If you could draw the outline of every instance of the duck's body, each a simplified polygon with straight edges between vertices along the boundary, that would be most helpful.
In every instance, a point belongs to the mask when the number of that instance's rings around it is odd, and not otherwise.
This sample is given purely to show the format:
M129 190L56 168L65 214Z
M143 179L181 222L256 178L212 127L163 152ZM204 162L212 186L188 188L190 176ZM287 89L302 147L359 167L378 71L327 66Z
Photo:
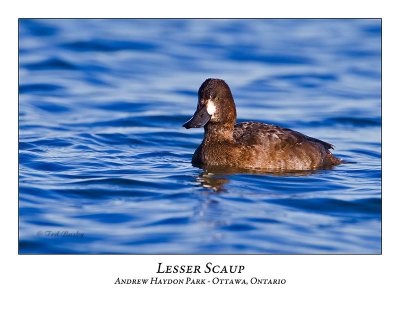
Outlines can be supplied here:
M329 149L333 149L333 145L292 130L273 125L256 122L245 122L236 124L236 110L232 95L228 86L223 80L213 79L207 79L199 89L199 101L196 113L184 126L187 128L204 126L205 132L203 141L193 155L192 163L197 166L206 167L229 167L251 169L286 170L288 171L309 170L328 167L339 164L341 160L333 156Z
M332 145L291 130L272 125L255 122L244 122L235 125L233 131L232 138L216 138L217 134L207 132L202 144L198 147L192 159L192 163L197 166L225 166L250 169L252 168L274 170L308 170L332 166L340 163L340 160L335 157L330 153L329 149L333 147Z

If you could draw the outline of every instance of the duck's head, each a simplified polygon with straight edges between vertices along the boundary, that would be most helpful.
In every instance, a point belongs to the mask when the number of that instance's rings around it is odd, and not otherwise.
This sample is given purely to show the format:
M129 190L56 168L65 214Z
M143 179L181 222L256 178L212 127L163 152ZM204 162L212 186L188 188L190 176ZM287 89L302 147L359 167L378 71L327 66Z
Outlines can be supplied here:
M199 89L198 94L198 101L197 108L192 118L183 125L186 129L203 127L208 124L234 125L236 121L236 110L235 105L231 91L226 82L220 79L214 79L210 78L205 80Z

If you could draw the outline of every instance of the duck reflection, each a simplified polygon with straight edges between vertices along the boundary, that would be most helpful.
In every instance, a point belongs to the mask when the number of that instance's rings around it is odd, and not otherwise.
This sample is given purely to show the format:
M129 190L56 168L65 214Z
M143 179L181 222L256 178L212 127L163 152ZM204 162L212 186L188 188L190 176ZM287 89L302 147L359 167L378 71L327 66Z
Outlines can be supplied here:
M252 174L273 176L282 177L287 177L306 176L314 174L321 173L323 170L332 169L332 167L326 168L322 170L295 171L284 171L274 170L256 169L252 169L222 168L211 168L203 169L196 179L196 180L202 187L210 189L216 192L222 192L227 191L225 185L229 183L230 180L228 176L240 174Z
M199 174L199 175L196 179L197 182L201 184L202 187L211 189L216 192L220 192L225 191L224 186L226 184L230 181L229 180L228 178L223 177L223 175L217 175L211 172L204 171Z

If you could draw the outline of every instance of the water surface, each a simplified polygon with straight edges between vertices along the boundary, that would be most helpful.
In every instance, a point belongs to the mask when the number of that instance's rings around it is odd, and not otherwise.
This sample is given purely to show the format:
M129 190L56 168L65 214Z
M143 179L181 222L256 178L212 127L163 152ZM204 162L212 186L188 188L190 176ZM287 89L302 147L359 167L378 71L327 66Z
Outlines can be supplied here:
M379 254L381 250L381 28L379 20L39 20L21 19L19 27L19 253L57 253L88 254L99 253L258 254L366 254ZM224 78L231 87L236 102L239 121L253 120L282 125L336 145L335 155L349 162L329 170L290 174L211 172L191 166L191 156L202 139L203 129L186 130L181 126L195 111L198 88L207 77Z

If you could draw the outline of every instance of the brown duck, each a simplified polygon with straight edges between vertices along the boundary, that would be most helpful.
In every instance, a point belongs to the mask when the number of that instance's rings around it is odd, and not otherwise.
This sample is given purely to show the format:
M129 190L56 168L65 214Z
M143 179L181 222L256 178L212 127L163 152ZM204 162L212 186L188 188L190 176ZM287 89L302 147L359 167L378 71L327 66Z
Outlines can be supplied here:
M236 112L235 103L230 89L226 82L220 79L209 79L203 82L198 92L198 99L197 110L191 119L183 125L186 129L204 127L204 139L193 155L192 164L201 167L228 167L250 169L284 170L289 171L310 170L331 167L343 162L337 158L328 149L333 149L333 145L292 130L273 125L256 122L244 122L236 124Z

